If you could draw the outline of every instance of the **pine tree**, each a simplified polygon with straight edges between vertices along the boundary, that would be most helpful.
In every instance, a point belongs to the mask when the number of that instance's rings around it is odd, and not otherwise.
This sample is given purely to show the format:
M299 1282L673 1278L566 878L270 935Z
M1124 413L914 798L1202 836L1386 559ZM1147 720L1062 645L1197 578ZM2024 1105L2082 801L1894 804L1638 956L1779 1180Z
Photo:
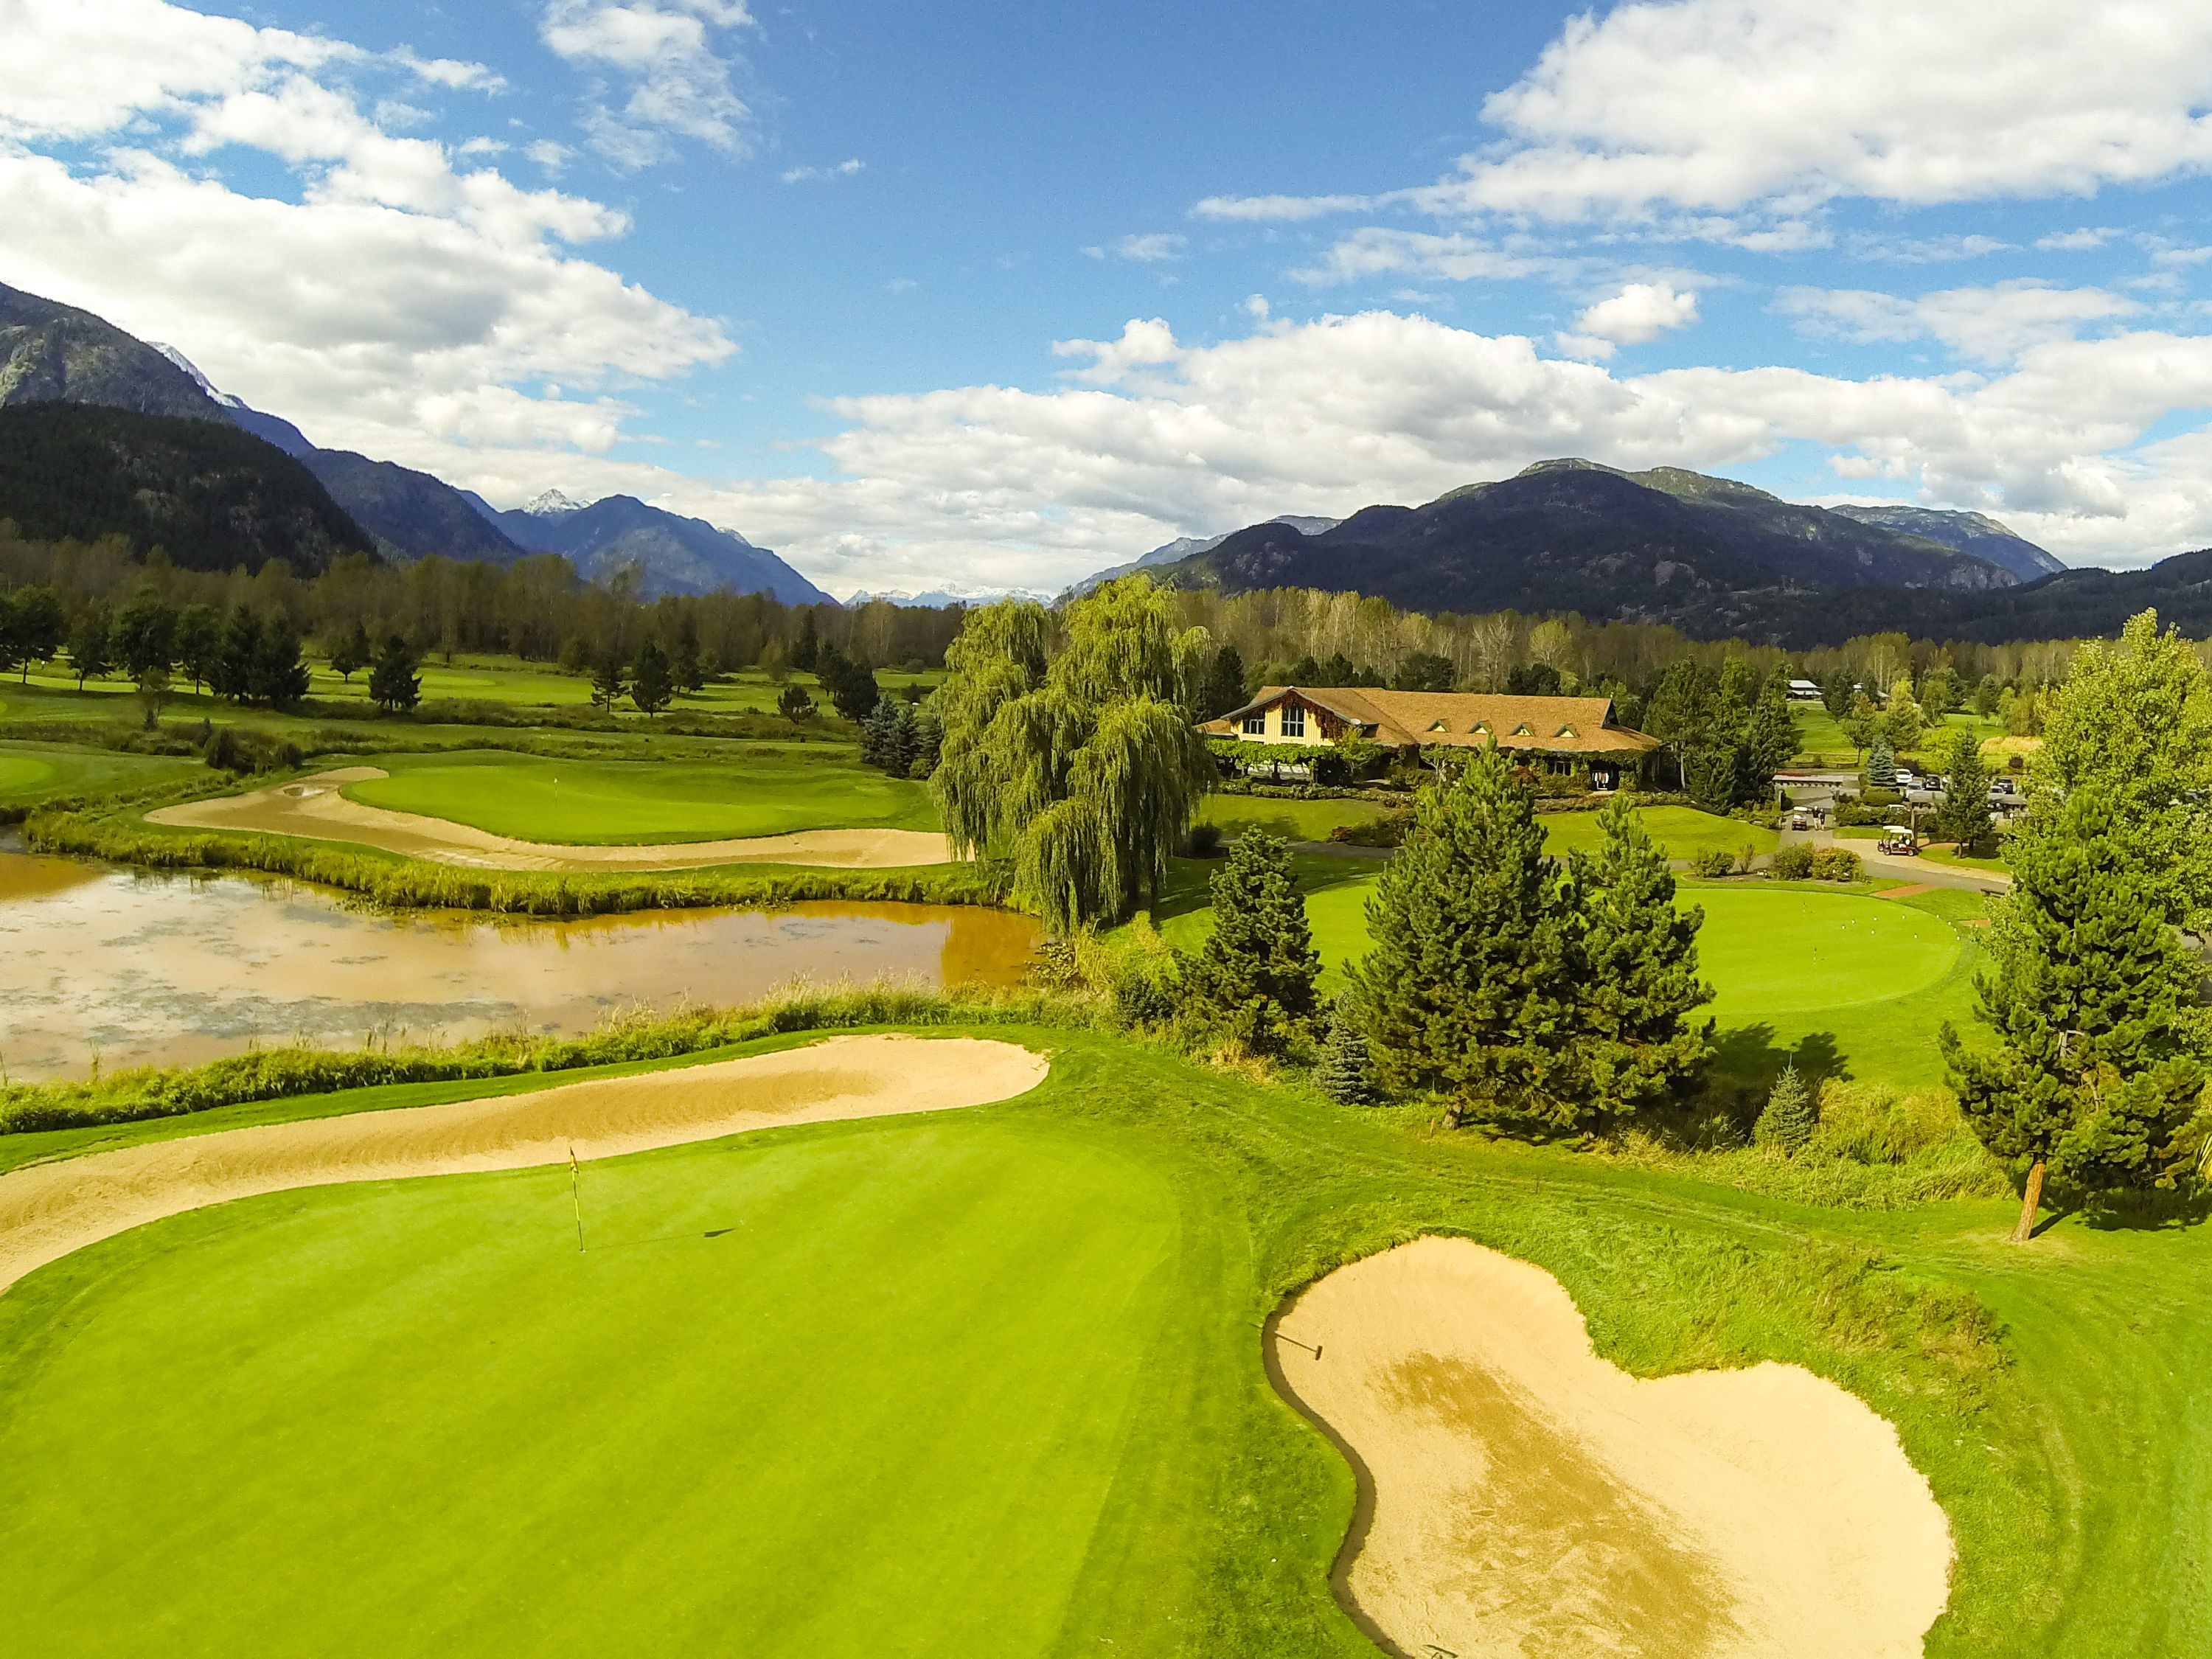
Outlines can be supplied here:
M1753 708L1737 751L1736 805L1762 802L1771 805L1774 799L1774 775L1788 765L1798 747L1798 732L1787 700L1787 672L1778 667L1767 681Z
M271 707L289 707L306 696L311 686L311 674L303 659L301 636L288 618L280 613L271 617L260 632L248 678L248 696Z
M1368 1043L1358 1013L1341 995L1330 1006L1327 1036L1322 1060L1316 1075L1316 1085L1325 1095L1341 1104L1360 1106L1373 1104L1380 1097L1374 1082Z
M1809 1144L1818 1121L1814 1093L1792 1065L1786 1065L1772 1086L1753 1129L1753 1143L1794 1156Z
M1954 842L1963 853L1992 840L1993 832L1989 806L1989 778L1977 741L1971 732L1955 732L1945 765L1948 781L1943 802L1935 818L1936 838Z
M413 709L419 702L421 684L416 654L404 639L396 633L389 635L383 648L371 665L368 689L369 696L385 713Z
M258 614L243 605L234 609L227 618L209 677L210 686L218 695L236 702L245 702L252 694L253 671L260 645L261 623Z
M1201 719L1215 719L1240 707L1246 702L1245 670L1242 657L1233 645L1225 644L1215 654L1209 667L1200 713Z
M648 640L639 650L629 690L634 704L650 718L669 705L673 694L673 680L669 660L658 645Z
M1234 845L1227 862L1210 880L1214 926L1186 980L1194 1000L1211 1018L1256 1053L1279 1053L1309 1029L1318 1006L1315 986L1321 963L1312 945L1304 897L1296 886L1286 842L1262 832L1248 830Z
M791 669L803 672L814 672L817 668L820 649L815 613L810 608L804 617L800 635L789 652L787 661Z
M1868 785L1874 788L1893 789L1898 780L1894 756L1886 731L1879 731L1874 735L1866 769Z
M375 656L363 622L356 619L351 629L341 635L331 647L329 654L330 666L349 685L351 673L370 665Z
M1626 791L1617 793L1597 817L1603 840L1597 860L1577 870L1576 884L1585 897L1570 933L1571 969L1577 996L1573 1048L1582 1080L1578 1098L1585 1114L1621 1117L1663 1097L1700 1072L1712 1059L1711 1020L1692 1025L1689 1018L1715 994L1698 976L1697 937L1705 916L1700 908L1685 913L1674 905L1675 884L1665 849L1652 839Z
M2203 1016L2196 1005L2200 969L2167 922L2166 900L2126 845L2136 827L2116 813L2105 789L2087 784L2012 836L2013 889L1991 941L1998 970L1978 981L1978 1017L1998 1036L1994 1054L1968 1049L1948 1022L1939 1037L1962 1112L1986 1148L2024 1174L2023 1206L2014 1241L2028 1240L2047 1172L2086 1189L2155 1184L2172 1176L2168 1165L2203 1084Z
M1564 1127L1578 1115L1577 1063L1567 1045L1576 1018L1566 955L1565 918L1579 903L1543 850L1544 832L1506 760L1493 746L1419 797L1413 826L1399 854L1383 866L1365 909L1373 949L1352 971L1355 994L1364 1012L1379 1082L1394 1090L1433 1089L1450 1094L1455 1119L1521 1120Z
M626 663L619 649L611 648L599 659L592 682L593 703L611 712L616 703L627 691Z
M686 693L697 693L705 683L695 626L688 612L680 623L676 643L671 657L671 677L676 689Z

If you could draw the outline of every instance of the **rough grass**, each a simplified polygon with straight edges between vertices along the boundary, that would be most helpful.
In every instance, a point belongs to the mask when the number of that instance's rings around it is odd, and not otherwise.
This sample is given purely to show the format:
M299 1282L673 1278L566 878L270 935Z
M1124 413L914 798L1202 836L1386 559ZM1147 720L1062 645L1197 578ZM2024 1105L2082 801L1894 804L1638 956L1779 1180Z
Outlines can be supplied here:
M28 806L58 798L86 798L157 787L183 780L203 769L195 759L131 754L87 746L0 740L0 807Z
M718 763L550 759L498 750L371 756L367 760L392 775L343 786L343 794L364 805L421 814L523 840L573 845L652 844L771 836L820 829L863 827L935 831L940 826L927 786L862 765L847 751L792 745L734 749Z
M1266 1385L1255 1328L1284 1294L1342 1262L1426 1231L1464 1234L1554 1272L1583 1307L1601 1352L1640 1374L1783 1358L1835 1378L1890 1419L1952 1519L1960 1549L1953 1606L1927 1644L1932 1656L2193 1654L2212 1644L2200 1522L2212 1492L2212 1243L2203 1228L2109 1229L2063 1220L2030 1251L2002 1244L2009 1198L1849 1213L1718 1188L1667 1170L1442 1135L1099 1034L984 1026L1053 1049L1052 1079L1020 1101L928 1118L803 1127L607 1162L584 1172L593 1251L576 1256L563 1170L306 1190L174 1218L53 1263L0 1299L0 1559L39 1562L39 1594L0 1599L0 1646L27 1652L174 1653L179 1621L264 1651L316 1648L336 1629L359 1651L663 1650L704 1643L744 1651L875 1654L891 1628L908 1652L1371 1655L1327 1592L1328 1571L1352 1510L1350 1470Z

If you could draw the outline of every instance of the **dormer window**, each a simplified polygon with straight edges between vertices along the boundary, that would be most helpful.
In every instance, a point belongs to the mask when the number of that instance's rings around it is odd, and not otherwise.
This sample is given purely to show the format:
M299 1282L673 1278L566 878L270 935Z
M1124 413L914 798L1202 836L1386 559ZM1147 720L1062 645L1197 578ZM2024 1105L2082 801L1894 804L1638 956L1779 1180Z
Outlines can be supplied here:
M1571 726L1562 726L1554 735L1558 738L1573 738L1578 735Z
M1442 732L1447 730L1447 723L1440 719L1431 723L1427 730L1432 732Z
M1469 728L1470 735L1489 735L1490 729L1486 722L1479 721Z
M1520 736L1534 736L1533 728L1524 721L1514 729L1512 735Z

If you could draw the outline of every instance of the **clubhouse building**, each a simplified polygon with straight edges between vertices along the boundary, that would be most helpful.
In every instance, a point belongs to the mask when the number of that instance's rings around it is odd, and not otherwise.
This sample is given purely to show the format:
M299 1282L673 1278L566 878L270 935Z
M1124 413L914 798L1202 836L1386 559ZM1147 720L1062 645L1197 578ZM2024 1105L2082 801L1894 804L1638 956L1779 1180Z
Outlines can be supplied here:
M1350 737L1404 750L1496 746L1503 750L1518 751L1530 768L1560 775L1585 772L1592 790L1611 790L1635 774L1645 757L1662 747L1658 739L1619 724L1611 698L1416 692L1374 688L1267 687L1245 706L1199 727L1208 735L1261 744L1322 747Z

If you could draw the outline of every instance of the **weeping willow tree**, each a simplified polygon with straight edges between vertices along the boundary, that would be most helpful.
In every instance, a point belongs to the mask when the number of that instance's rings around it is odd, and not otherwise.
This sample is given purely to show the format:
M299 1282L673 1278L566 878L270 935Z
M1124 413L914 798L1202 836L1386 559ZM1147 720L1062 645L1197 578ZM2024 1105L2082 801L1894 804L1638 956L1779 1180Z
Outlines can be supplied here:
M1172 604L1143 576L1132 576L1105 586L1054 617L1037 604L1006 602L969 613L963 634L946 651L949 678L934 699L943 723L942 759L931 783L955 854L1008 860L1013 868L1015 894L1061 932L1090 920L1118 918L1158 890L1169 854L1187 830L1217 771L1192 720L1209 653L1204 629L1176 632Z

